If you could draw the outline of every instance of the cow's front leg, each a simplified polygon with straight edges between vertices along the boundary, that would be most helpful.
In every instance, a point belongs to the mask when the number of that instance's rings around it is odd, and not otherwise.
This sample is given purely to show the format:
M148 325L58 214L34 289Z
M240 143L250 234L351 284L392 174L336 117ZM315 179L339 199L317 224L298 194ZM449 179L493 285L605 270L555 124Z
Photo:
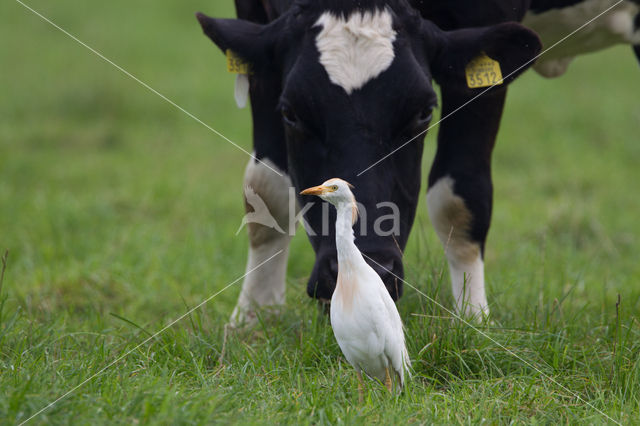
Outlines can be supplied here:
M249 240L249 250L245 276L240 295L230 321L231 325L251 324L256 318L256 308L267 306L277 306L285 303L285 282L289 247L293 232L289 219L291 209L295 212L295 205L292 209L289 203L296 203L294 198L290 200L289 189L292 185L288 176L267 159L262 158L265 163L282 174L281 176L263 164L251 160L247 166L244 179L244 195L247 215L243 221L247 225Z
M484 94L459 110L456 109L469 101L474 94L462 93L442 87L443 117L447 117L440 124L437 153L429 177L429 186L427 197L429 215L438 236L442 243L448 261L453 295L458 313L480 319L489 314L485 285L484 262L484 247L490 224L492 204L491 156L500 122L507 89L495 90Z

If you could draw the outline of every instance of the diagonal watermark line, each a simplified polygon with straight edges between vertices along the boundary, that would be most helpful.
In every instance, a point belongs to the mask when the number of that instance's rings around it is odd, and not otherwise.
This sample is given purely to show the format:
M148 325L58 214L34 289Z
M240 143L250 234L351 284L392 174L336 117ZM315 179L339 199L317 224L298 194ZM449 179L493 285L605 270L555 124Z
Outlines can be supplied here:
M49 19L20 0L15 1L36 15L46 22L66 35L121 72L141 85L145 88L176 108L212 132L232 145L269 169L280 176L284 176L281 173L262 161L233 141L212 127L190 112L173 101L117 64L102 54L61 27Z
M523 358L496 340L480 329L476 327L457 313L447 308L436 300L426 294L373 259L362 252L363 256L383 269L405 284L413 289L427 299L457 319L461 321L466 325L504 350L511 355L535 370L545 378L573 396L577 399L590 407L606 418L621 426L623 424L611 417L584 399L578 394L559 382L549 375L545 373L534 365Z
M433 124L404 143L357 174L358 177L379 164L427 132L464 108L495 87L491 86L481 92L443 117L441 117L439 121ZM625 0L620 0L567 35L531 59L503 78L503 81L523 69L543 55L556 47L613 9Z
M153 339L183 319L187 316L207 303L229 288L279 255L284 251L280 250L267 259L248 271L244 274L224 287L176 319L172 321L161 329L104 367L100 370L42 408L25 420L21 422L18 426L22 426L66 397L123 359L133 352Z

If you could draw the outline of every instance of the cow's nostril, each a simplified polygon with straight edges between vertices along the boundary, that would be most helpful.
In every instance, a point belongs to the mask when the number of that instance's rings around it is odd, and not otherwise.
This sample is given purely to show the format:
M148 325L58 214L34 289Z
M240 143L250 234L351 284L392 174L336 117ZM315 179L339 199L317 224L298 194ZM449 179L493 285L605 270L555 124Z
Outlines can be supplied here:
M380 275L385 274L389 274L393 272L394 268L394 260L389 260L385 262L376 262L376 263L374 267L378 272L379 270Z
M307 285L307 292L309 296L319 299L323 299L330 300L332 296L335 287L338 271L338 264L336 254L335 253L328 253L318 257L315 264Z
M396 259L395 256L391 256L377 253L363 253L363 256L365 259L380 276L389 274L394 273L397 268L397 265L402 263L401 259Z
M381 278L385 286L394 300L397 300L402 294L402 287L403 269L402 260L393 254L389 255L390 254L371 253L364 256L367 261Z
M396 300L402 295L402 286L403 270L402 259L393 252L386 251L384 252L363 252L363 257L380 277L393 299ZM336 253L325 253L317 258L307 286L307 292L309 296L319 299L323 299L330 300L335 288L338 272L338 263Z
M329 261L330 270L333 276L336 277L337 277L338 271L338 263L337 258L332 257Z

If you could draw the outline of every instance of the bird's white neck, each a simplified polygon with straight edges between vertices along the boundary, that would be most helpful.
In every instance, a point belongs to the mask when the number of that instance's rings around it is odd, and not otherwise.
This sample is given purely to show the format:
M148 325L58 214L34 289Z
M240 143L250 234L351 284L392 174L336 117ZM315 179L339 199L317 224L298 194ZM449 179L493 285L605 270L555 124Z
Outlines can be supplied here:
M337 205L336 234L336 244L339 268L349 268L353 263L361 260L364 261L360 252L354 242L353 219L353 204L349 203L341 203Z

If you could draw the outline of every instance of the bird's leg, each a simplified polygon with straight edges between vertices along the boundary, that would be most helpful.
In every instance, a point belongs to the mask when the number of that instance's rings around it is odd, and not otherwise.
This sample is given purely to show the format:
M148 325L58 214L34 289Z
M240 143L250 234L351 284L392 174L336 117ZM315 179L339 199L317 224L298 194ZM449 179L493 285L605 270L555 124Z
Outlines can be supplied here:
M385 385L387 389L391 394L392 392L392 380L390 376L389 369L387 366L385 369L386 374L385 381Z
M356 375L357 373L358 382L359 404L363 404L364 398L364 384L361 372L357 370Z

